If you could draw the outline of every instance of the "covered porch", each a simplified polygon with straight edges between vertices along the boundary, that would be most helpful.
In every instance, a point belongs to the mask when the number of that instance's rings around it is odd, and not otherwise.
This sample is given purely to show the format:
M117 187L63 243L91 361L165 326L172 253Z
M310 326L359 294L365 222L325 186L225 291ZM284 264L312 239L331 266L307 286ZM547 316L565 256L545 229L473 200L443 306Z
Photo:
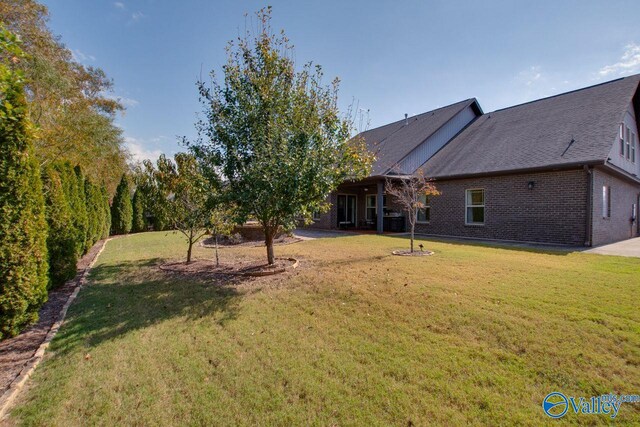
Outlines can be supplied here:
M334 195L331 219L331 228L347 230L366 230L379 233L390 232L405 232L407 228L406 213L397 205L392 197L384 194L385 182L384 178L372 177L361 181L350 183L344 183L339 186Z

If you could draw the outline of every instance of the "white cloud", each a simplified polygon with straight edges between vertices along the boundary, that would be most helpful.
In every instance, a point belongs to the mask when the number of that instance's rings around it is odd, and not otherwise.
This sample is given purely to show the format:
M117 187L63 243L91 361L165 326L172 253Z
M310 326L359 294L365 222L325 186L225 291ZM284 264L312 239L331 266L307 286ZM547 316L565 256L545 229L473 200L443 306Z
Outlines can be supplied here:
M137 22L141 19L145 17L145 16L142 12L138 11L131 14L131 18L133 22Z
M531 66L527 69L522 71L518 74L518 80L523 81L526 86L530 86L535 83L539 81L542 77L541 68L540 66Z
M96 60L95 56L83 53L80 49L75 49L71 51L74 61L82 63L89 61L94 61Z
M115 7L122 10L126 9L125 4L121 2L115 2L113 3L114 7Z
M625 46L625 50L619 61L613 64L605 66L599 70L599 75L602 77L613 75L620 75L634 73L640 71L640 44L631 43Z
M132 158L136 162L140 162L144 160L148 159L155 162L163 152L161 149L153 148L151 143L129 136L125 136L125 144Z

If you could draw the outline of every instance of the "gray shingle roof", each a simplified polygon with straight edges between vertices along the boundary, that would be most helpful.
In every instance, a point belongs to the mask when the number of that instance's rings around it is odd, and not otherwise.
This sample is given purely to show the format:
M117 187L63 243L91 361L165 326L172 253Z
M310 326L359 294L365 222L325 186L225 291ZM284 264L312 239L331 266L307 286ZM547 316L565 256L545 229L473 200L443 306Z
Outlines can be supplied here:
M408 118L408 125L404 119L373 129L364 132L359 135L365 139L368 149L377 155L372 170L371 176L381 175L394 166L417 146L431 135L460 111L475 102L475 99L469 99Z
M435 178L454 176L493 173L582 163L605 162L616 139L623 116L637 89L640 75L636 75L484 114L475 120L423 165L426 174Z

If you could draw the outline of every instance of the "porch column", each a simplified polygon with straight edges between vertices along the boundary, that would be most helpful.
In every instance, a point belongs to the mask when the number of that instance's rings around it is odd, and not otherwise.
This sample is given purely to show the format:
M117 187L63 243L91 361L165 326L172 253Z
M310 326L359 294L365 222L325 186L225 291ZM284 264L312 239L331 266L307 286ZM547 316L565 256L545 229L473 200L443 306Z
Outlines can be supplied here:
M384 182L380 180L377 184L376 212L377 212L376 218L377 224L377 233L382 235L383 231L383 217L384 213L383 210Z

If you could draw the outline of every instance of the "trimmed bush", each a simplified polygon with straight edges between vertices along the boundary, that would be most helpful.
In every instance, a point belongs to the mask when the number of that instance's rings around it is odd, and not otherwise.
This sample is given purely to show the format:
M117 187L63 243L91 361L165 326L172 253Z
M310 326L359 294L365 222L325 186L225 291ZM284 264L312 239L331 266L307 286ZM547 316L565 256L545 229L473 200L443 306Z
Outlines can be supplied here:
M45 190L46 208L46 216L48 227L47 243L49 267L49 288L56 288L75 276L77 262L76 245L71 210L64 191L62 181L58 172L52 167L47 167L43 173L43 181Z
M123 175L115 194L111 208L112 226L112 234L128 234L131 230L132 226L133 212L130 191L129 183L126 175Z
M0 94L2 98L0 105L0 186L0 339L15 335L25 326L38 319L38 310L47 297L48 274L46 241L47 237L47 226L45 218L45 208L39 164L34 154L31 126L27 118L28 111L21 74L8 65L0 62ZM0 59L19 57L17 38L0 26Z
M85 246L85 253L100 239L104 218L104 211L101 206L102 198L99 188L94 185L90 180L85 179L84 186L88 221L87 238Z
M77 246L77 254L79 258L86 253L86 244L88 236L89 220L87 210L87 202L85 194L85 179L80 167L81 166L75 166L73 170L76 183L74 189L76 193L71 205L72 209L74 225L76 229L78 237Z
M146 230L145 208L144 197L142 192L138 187L134 194L132 202L133 212L133 217L132 232L141 232Z
M102 219L100 239L107 239L110 233L112 220L111 215L111 210L108 193L106 188L104 185L100 187L101 203L101 207L103 211L102 215Z

